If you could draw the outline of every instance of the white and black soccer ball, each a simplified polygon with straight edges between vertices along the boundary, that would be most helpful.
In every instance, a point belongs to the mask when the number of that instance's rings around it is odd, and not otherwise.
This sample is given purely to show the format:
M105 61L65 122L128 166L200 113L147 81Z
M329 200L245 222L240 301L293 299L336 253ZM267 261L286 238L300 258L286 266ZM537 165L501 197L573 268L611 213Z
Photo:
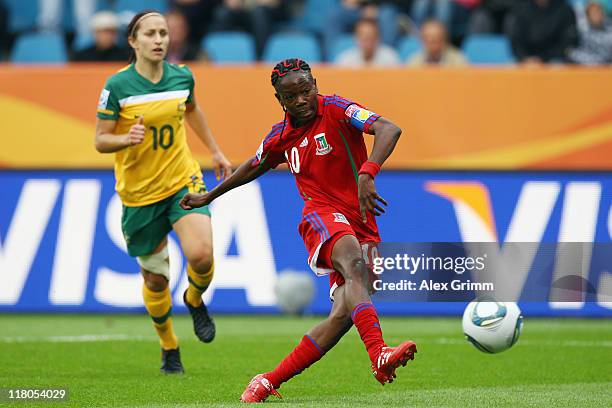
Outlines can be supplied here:
M274 289L278 305L283 312L289 314L302 314L307 306L312 302L315 292L315 283L313 278L310 273L287 270L280 273L277 278Z
M508 349L517 342L522 330L523 320L520 309L516 303L512 302L499 302L492 299L483 299L482 301L476 300L469 303L464 312L462 321L463 331L468 341L474 345L477 349L487 353L498 353Z

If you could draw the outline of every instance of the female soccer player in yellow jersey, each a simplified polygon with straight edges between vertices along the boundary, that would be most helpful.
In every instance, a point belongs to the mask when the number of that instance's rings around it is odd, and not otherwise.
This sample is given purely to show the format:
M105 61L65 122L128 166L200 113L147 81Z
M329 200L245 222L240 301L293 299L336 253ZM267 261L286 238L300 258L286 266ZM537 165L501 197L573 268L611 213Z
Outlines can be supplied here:
M210 213L206 206L194 213L182 209L178 203L186 192L205 192L200 168L190 151L186 141L184 118L211 152L213 164L218 179L228 177L232 167L219 148L195 99L193 77L187 66L170 64L164 60L168 49L169 33L165 18L157 11L146 11L135 15L128 27L128 41L134 52L131 63L108 79L102 91L98 105L95 147L100 153L115 153L116 189L123 203L122 228L130 255L136 257L141 267L144 279L143 292L144 303L160 338L162 353L161 372L166 373L183 373L178 341L173 329L171 296L168 285L169 269L167 235L173 228L178 235L182 249L188 261L189 286L184 295L184 301L191 314L196 335L203 342L211 342L215 335L215 325L200 297L212 280L214 269Z

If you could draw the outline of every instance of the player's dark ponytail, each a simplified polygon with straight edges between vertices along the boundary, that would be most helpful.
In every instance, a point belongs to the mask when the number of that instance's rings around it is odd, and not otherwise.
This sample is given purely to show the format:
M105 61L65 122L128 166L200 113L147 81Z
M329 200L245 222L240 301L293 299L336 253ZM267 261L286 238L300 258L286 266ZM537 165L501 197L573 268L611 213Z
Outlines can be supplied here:
M127 36L128 40L131 38L135 39L139 28L140 28L140 23L143 17L148 14L154 13L162 15L159 11L153 9L149 9L138 13L134 16L128 25L127 30ZM134 49L130 47L129 63L132 63L136 62L137 57Z

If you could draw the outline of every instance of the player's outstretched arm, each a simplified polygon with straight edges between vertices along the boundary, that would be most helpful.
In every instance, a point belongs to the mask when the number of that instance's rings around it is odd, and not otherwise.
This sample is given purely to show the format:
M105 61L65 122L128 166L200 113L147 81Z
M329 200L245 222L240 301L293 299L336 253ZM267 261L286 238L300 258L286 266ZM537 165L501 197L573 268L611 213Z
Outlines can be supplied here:
M98 119L96 125L96 132L94 144L97 151L101 153L113 153L130 146L139 144L143 142L146 129L143 124L144 120L141 116L137 123L131 127L128 133L119 135L113 133L117 122L114 120L106 120Z
M368 132L370 134L375 135L373 148L368 160L377 163L380 167L383 164L393 151L400 137L402 130L396 125L384 117L380 117L369 127Z
M231 164L226 158L217 144L203 112L197 103L194 97L191 103L187 104L186 119L191 128L207 147L212 156L212 163L217 180L222 180L230 176L232 172Z
M229 177L209 192L204 194L188 193L182 198L180 204L183 209L190 210L197 207L208 205L215 199L229 191L235 188L245 184L257 178L267 172L270 169L264 165L252 166L252 159L249 159L238 167L238 169Z
M390 121L380 116L368 129L368 133L375 135L374 145L368 160L359 172L358 185L360 209L363 222L367 222L366 212L370 212L377 216L385 212L383 205L387 206L387 202L377 193L374 182L374 177L376 173L393 151L402 132L400 128Z

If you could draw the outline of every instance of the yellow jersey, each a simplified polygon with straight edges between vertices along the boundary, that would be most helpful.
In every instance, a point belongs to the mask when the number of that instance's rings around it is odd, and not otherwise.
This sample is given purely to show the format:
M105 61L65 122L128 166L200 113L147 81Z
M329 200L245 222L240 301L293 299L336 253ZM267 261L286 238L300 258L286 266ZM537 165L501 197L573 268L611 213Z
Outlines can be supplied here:
M162 79L157 83L153 83L139 74L132 63L108 79L99 99L97 113L98 118L117 121L115 134L119 135L128 133L131 126L137 123L139 116L143 117L146 130L144 142L123 149L115 153L115 165L116 189L124 205L137 207L152 204L171 196L192 181L192 175L201 178L201 169L187 145L184 118L187 103L193 101L194 81L191 71L185 65L177 65L164 62Z

